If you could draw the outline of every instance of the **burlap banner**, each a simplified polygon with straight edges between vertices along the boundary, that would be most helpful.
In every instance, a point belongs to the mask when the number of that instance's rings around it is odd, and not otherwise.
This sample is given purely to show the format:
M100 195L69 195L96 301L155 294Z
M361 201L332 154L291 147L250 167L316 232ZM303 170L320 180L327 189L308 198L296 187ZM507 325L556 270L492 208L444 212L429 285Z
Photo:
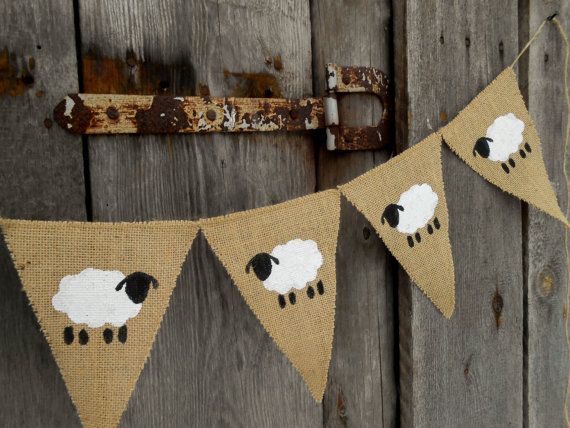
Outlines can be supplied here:
M453 314L455 298L454 277L454 268L448 233L449 221L442 176L441 153L441 136L433 134L426 139L387 162L362 175L345 185L339 187L341 192L372 224L381 238L411 278L445 316L449 318Z
M334 327L336 284L335 260L340 210L340 194L333 189L269 207L229 215L203 221L201 226L209 243L225 267L247 303L270 335L303 377L315 399L320 402L324 394L331 355Z
M558 204L544 165L539 137L530 117L519 89L515 74L512 68L507 68L468 105L459 115L440 131L450 148L473 169L486 179L503 190L531 204L570 227Z
M197 231L197 224L190 222L106 223L55 222L0 220L0 224L23 286L62 373L66 386L85 427L109 427L117 425L130 397L153 343L183 263Z

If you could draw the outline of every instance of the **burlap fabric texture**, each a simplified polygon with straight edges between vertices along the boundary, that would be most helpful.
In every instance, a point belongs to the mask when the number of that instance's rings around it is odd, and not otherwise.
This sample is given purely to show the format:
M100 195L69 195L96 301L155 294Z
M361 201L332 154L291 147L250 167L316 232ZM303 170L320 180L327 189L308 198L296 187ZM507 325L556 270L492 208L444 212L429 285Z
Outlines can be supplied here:
M414 282L446 317L452 317L455 301L455 285L454 268L448 232L449 220L442 175L441 152L442 145L440 136L434 134L389 161L360 176L348 183L339 187L341 192L372 224L380 237Z
M321 402L325 389L333 342L336 292L336 279L335 260L340 210L340 193L335 190L329 190L268 207L223 216L202 221L200 225L208 241L247 303L277 345L301 374L314 398Z
M166 221L142 223L95 223L0 220L0 225L25 291L53 353L73 402L85 427L111 427L117 425L130 397L153 343L183 263L198 229L196 223L184 221ZM68 275L77 275L87 268L121 272L126 276L135 272L143 272L153 277L158 287L151 286L138 314L126 321L126 328L119 333L119 328L109 324L96 328L72 322L66 314L55 309L54 304L60 281ZM107 307L95 312L87 322L94 323L99 316L113 317L118 315L108 310L118 301L112 297ZM66 304L75 306L75 316L83 316L80 306L84 304L81 291L75 298L66 297ZM112 342L106 343L103 333L106 328L112 330ZM87 298L91 303L102 296L87 292ZM96 290L96 281L85 286ZM126 284L117 294L126 292ZM130 301L124 294L126 308Z
M543 160L540 139L527 110L513 69L507 68L446 126L440 131L447 145L474 170L487 180L507 192L527 202L569 226L568 221L558 205L555 194L548 177Z

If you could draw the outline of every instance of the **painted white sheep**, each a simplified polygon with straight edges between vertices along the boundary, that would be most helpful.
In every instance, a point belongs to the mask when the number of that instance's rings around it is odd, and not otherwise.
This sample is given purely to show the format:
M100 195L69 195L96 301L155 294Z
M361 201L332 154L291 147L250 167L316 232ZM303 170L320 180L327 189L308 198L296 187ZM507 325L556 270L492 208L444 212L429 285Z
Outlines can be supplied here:
M147 296L151 283L154 288L158 287L158 280L143 272L134 272L127 276L119 271L110 271L88 268L75 275L68 275L61 279L58 292L52 297L52 305L57 311L65 313L74 324L85 324L90 328L98 328L106 324L118 327L118 338L121 343L125 343L127 339L127 320L138 315ZM64 343L71 344L74 340L74 334L72 325L64 328ZM79 343L83 345L87 344L89 336L86 330L82 329L78 335ZM107 327L103 333L104 340L108 345L113 339L113 330Z
M254 256L247 264L245 270L249 275L251 267L257 277L268 291L274 291L278 293L278 302L281 309L286 306L285 294L289 293L289 301L292 306L297 302L295 292L291 289L300 290L306 287L308 283L316 279L318 269L323 265L323 257L315 241L309 240L293 239L282 245L278 245L269 253L260 253ZM317 291L320 296L325 292L322 281L317 281ZM309 285L306 292L310 299L315 298L315 290Z
M396 228L400 233L407 234L408 243L410 247L414 247L414 238L410 235L414 235L417 243L421 243L421 236L418 230L427 225L427 230L430 235L434 233L434 226L437 231L441 226L439 221L436 216L433 221L433 226L427 223L434 217L435 210L438 204L438 196L429 184L424 183L419 185L413 185L408 190L401 194L397 204L390 204L385 208L381 218L381 224L388 222L389 227Z
M526 158L527 153L531 153L531 146L527 143L524 144L524 149L519 147L523 141L523 133L525 126L524 122L516 117L512 112L495 119L493 123L487 129L486 136L478 139L475 144L473 151L474 157L478 154L482 157L497 162L501 162L502 169L508 174L510 171L509 166L513 168L517 165L511 155L518 151L522 159Z

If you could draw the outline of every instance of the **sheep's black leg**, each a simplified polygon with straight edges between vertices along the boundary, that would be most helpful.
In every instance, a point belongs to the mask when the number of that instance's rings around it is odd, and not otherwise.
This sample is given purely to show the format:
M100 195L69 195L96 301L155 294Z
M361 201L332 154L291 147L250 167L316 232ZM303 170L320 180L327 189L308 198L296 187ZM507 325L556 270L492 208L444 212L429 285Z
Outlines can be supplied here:
M289 293L289 300L292 306L293 305L296 303L296 296L294 292L290 292L292 293Z
M308 286L307 291L307 296L311 299L313 299L315 295L315 292L312 286Z
M125 343L127 340L127 327L128 326L124 325L120 327L118 331L118 339L121 343Z
M531 147L528 143L525 143L524 146L525 150L529 153L531 153L532 152Z
M319 280L319 282L317 284L317 290L319 294L319 295L323 295L325 291L324 288L324 286L321 280Z
M63 333L64 339L64 343L68 345L72 344L74 340L74 336L73 327L69 326L65 328Z
M441 226L439 221L437 217L435 217L433 222L435 227L435 228L439 230Z
M526 158L526 152L522 149L520 149L519 152L520 155L523 159Z
M89 336L86 330L84 329L82 329L79 334L78 336L79 338L79 342L81 345L85 345L87 344L89 340Z
M414 244L414 240L413 240L412 236L407 236L407 240L410 247L411 248L413 248Z
M428 224L427 227L428 234L430 234L430 236L433 232L433 228L431 224Z
M511 158L510 157L508 161L510 166L514 168L516 166L515 161Z
M417 243L420 243L421 241L421 237L418 231L417 233L416 231L415 236Z
M103 333L103 336L105 343L109 344L112 342L113 338L113 330L108 328L106 328Z
M502 163L501 165L503 170L508 174L509 173L509 169L507 165L505 164L507 163Z
M281 308L285 308L286 304L286 301L284 296L280 294L278 297L278 301L279 305Z

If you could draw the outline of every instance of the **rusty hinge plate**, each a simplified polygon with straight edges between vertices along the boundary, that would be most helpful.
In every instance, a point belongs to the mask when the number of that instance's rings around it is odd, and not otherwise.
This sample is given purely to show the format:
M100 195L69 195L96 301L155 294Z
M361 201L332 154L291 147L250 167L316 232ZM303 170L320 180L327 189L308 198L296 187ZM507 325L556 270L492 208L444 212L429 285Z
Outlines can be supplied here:
M388 93L388 79L380 70L366 67L340 67L330 63L327 67L327 96L320 98L286 99L270 98L196 97L157 95L70 94L54 108L54 118L59 125L69 132L80 134L160 134L187 133L295 131L327 128L327 147L331 150L361 150L382 148L389 140L388 118L390 107ZM383 107L383 114L378 126L360 127L348 127L340 124L336 96L339 92L369 92L379 97Z

